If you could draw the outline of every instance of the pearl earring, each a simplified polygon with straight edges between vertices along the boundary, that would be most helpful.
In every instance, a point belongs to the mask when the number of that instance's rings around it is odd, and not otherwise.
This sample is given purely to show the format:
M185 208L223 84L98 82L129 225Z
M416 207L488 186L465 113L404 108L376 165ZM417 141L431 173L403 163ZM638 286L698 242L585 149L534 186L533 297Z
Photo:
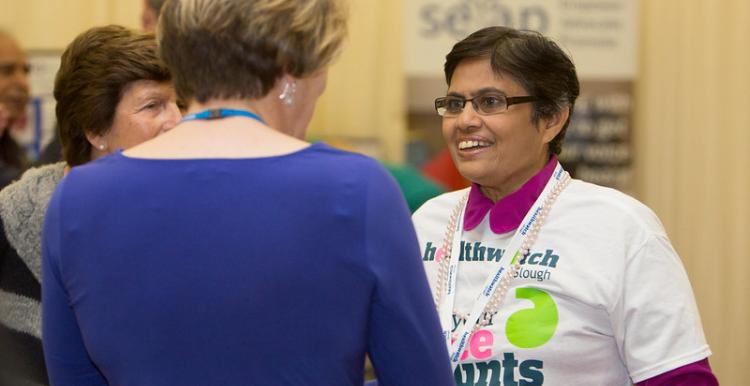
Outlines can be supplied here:
M294 102L293 98L296 91L296 83L287 81L285 83L279 98L284 104L288 106L292 106Z
M98 147L99 150L103 150L105 149L105 145L103 144L99 144Z

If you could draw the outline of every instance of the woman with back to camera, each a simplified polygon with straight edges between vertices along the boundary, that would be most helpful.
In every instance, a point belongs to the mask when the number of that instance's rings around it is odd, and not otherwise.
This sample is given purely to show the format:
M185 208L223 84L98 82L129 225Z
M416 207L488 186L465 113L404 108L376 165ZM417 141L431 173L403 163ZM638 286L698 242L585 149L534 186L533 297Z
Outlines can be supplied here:
M168 69L158 58L154 35L138 33L119 26L96 27L80 34L63 53L55 82L56 115L60 130L65 161L29 170L21 179L0 192L0 225L4 231L0 235L0 384L47 384L41 340L41 237L44 215L52 193L68 167L84 164L118 149L131 147L172 128L180 118Z
M476 32L456 44L446 57L445 68L448 93L434 102L437 112L443 117L442 134L460 173L474 184L469 188L445 194L428 202L415 213L414 220L423 253L423 259L434 294L458 384L465 385L587 385L716 385L706 357L710 355L688 278L656 215L641 203L614 190L571 179L556 160L580 88L573 63L555 43L540 34L493 26Z
M157 34L162 55L173 75L178 95L188 101L188 114L173 130L149 142L72 171L55 192L48 211L44 242L44 345L53 385L362 385L365 354L369 352L383 385L453 385L445 348L407 210L394 181L373 159L302 141L316 101L325 88L328 65L338 51L345 33L345 14L338 0L169 0L162 10Z

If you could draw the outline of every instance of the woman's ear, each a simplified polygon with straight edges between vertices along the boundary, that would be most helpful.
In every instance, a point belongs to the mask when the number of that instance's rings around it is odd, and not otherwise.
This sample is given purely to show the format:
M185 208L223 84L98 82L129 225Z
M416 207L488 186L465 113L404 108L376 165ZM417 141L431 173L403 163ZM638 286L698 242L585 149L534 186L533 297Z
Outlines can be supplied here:
M106 150L108 146L106 138L103 135L95 134L90 131L86 130L85 133L87 140L92 146L96 150L102 151Z
M567 121L570 115L570 109L566 107L553 114L551 117L540 120L541 125L540 129L543 130L543 138L545 143L551 142L560 132Z

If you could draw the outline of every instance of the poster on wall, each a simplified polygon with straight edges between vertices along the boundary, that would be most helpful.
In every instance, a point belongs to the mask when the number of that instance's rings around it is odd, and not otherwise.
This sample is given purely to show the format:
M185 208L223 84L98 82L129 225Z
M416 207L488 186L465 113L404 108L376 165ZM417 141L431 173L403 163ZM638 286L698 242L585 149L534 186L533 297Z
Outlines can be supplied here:
M409 0L405 3L405 66L408 82L410 112L427 113L434 98L445 91L443 72L444 57L455 43L474 31L487 26L498 25L538 31L555 40L573 59L582 85L581 92L560 159L566 167L575 177L628 192L632 190L631 155L632 85L637 69L637 2L630 0Z

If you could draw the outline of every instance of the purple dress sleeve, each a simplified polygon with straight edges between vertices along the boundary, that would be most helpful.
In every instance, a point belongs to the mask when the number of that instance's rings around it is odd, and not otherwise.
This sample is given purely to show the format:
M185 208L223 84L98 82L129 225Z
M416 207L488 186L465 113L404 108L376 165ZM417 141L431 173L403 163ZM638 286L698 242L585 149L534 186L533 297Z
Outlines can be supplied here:
M391 177L382 172L380 176L373 175L367 188L366 224L365 233L367 237L366 255L376 281L370 312L369 329L369 354L381 385L414 385L455 386L446 345L443 340L439 321L423 266L416 236L406 205L397 186Z

